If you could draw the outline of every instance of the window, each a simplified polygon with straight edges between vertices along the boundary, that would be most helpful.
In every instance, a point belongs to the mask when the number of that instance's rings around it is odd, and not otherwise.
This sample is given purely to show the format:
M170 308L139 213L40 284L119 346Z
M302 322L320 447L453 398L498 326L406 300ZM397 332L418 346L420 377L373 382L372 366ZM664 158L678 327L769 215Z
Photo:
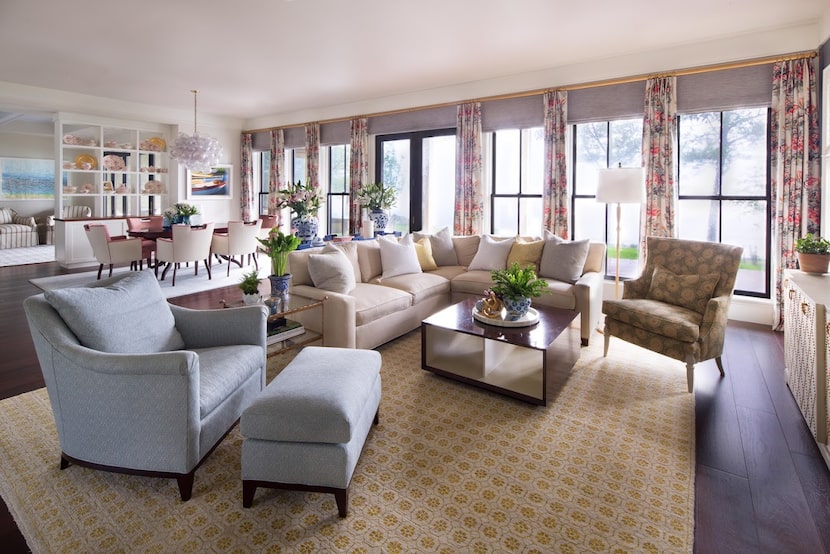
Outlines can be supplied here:
M683 115L679 116L678 139L679 144L678 185L678 237L686 239L712 241L741 245L744 249L742 262L737 276L736 293L750 296L769 297L770 270L768 253L770 248L769 164L767 150L768 111L765 107Z
M326 204L327 208L328 222L327 228L329 233L343 236L349 235L350 201L350 145L333 145L328 148L329 159L328 168L328 180L329 184Z
M439 130L376 136L376 154L380 162L376 164L376 180L397 189L397 205L390 210L390 223L388 229L404 233L416 230L434 232L446 227L452 229L454 217L455 163L455 129Z
M599 169L618 166L627 167L641 167L642 118L587 123L574 125L574 146L572 214L573 239L589 239L606 243L606 277L613 277L616 273L616 206L597 203L595 199ZM635 204L622 204L620 224L620 278L637 277L639 270L640 206Z
M542 126L528 129L499 130L492 133L492 163L491 230L494 235L538 235L542 232L544 152L544 132Z

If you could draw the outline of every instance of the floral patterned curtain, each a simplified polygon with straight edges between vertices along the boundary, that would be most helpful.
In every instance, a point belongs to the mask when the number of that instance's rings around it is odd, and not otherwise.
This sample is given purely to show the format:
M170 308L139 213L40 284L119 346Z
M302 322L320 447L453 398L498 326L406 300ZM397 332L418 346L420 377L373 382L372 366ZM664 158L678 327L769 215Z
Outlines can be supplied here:
M818 121L817 87L813 57L776 62L773 67L772 109L770 136L770 169L772 198L772 214L773 244L771 252L773 268L775 301L774 306L773 330L783 330L783 296L782 285L783 269L796 267L795 241L807 233L819 234L821 194L820 185L820 133Z
M253 175L252 152L252 145L253 139L251 133L242 133L241 156L241 196L240 200L241 214L243 221L250 221L253 203Z
M284 131L281 129L273 129L271 132L269 185L268 189L269 193L267 210L269 215L276 215L276 225L280 227L281 223L282 215L278 205L278 191L284 184Z
M319 190L319 154L320 126L317 122L305 125L306 137L306 142L305 146L306 152L306 177L307 181L315 190Z
M544 142L545 150L543 216L543 228L550 231L559 236L567 239L569 235L569 216L568 209L569 201L567 175L567 148L566 144L567 122L567 91L552 91L544 94Z
M350 145L350 163L349 167L350 177L350 211L349 234L360 233L361 217L361 206L357 199L357 192L363 184L368 184L369 178L368 158L369 154L368 129L368 118L357 118L350 121L351 134Z
M455 200L454 235L473 235L481 233L483 216L482 164L481 159L482 153L481 107L480 102L461 104L457 109L457 150Z
M676 196L674 174L674 149L677 125L676 88L676 76L647 79L646 83L642 151L642 155L645 172L645 182L646 198L643 210L643 225L641 237L640 251L645 252L646 236L669 237L676 237Z

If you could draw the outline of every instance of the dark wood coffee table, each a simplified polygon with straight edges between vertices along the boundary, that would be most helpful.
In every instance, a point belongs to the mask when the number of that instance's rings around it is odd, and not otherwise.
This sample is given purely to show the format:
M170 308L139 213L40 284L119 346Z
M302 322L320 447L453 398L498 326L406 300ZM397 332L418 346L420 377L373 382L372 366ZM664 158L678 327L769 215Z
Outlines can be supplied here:
M539 405L546 405L548 397L560 389L580 355L580 330L577 321L578 311L534 305L539 314L539 322L529 327L505 327L478 322L471 314L477 298L469 298L428 317L422 323L422 368L440 375Z

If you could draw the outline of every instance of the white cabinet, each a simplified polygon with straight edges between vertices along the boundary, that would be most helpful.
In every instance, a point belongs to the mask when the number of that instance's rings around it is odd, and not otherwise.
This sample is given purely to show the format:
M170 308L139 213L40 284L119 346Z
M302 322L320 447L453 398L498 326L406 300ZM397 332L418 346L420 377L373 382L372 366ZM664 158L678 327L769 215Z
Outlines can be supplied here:
M59 218L64 205L84 205L89 207L96 218L159 214L163 211L170 184L169 163L165 127L148 125L145 129L70 121L59 118L56 127L56 175L61 175L56 197L56 214Z
M111 236L126 235L126 219L115 219L99 220L93 219L91 220L81 220L69 221L57 220L55 224L55 250L56 260L61 266L69 268L92 266L98 264L84 230L84 224L101 224L106 225Z
M784 307L784 336L785 372L788 385L828 465L830 465L829 437L828 406L828 362L830 342L826 307L830 302L830 275L809 274L789 269L785 274Z

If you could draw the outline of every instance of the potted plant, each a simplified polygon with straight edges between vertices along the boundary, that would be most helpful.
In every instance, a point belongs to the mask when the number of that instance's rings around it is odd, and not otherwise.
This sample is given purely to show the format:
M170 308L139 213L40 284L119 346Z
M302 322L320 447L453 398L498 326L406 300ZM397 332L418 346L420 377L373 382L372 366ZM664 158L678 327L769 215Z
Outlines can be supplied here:
M295 230L303 243L311 242L316 237L318 229L317 214L322 200L320 190L308 182L304 185L299 179L296 183L287 183L285 188L279 190L277 203L278 209L289 208L293 216L291 222L291 228Z
M799 267L802 271L810 273L827 273L830 262L830 243L825 238L809 233L803 237L796 240L795 248L798 259Z
M271 283L271 297L283 296L286 293L290 276L287 272L287 262L288 254L299 246L301 242L300 238L291 234L285 234L277 227L273 227L269 233L267 239L258 238L258 240L264 248L271 261L271 275L268 276Z
M357 191L357 197L358 203L367 208L369 219L373 221L375 229L381 231L386 229L388 222L388 215L384 211L395 206L396 202L396 188L379 183L363 184Z
M537 277L531 265L523 268L515 261L511 266L505 269L494 270L490 273L493 284L490 289L503 303L506 311L506 319L513 321L523 318L530 307L533 297L539 297L544 292L548 292L546 281Z
M243 302L248 305L259 303L260 297L259 290L260 278L256 269L252 269L251 271L243 274L238 285L243 294Z

